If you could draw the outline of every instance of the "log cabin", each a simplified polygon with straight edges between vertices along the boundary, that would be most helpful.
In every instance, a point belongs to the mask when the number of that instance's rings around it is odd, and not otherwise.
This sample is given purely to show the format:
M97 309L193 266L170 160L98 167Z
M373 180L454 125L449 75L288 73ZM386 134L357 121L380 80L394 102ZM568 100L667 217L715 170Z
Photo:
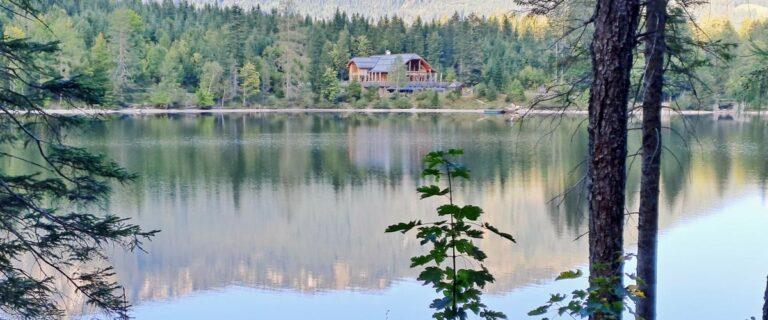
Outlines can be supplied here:
M437 73L427 61L417 54L412 53L396 54L392 54L388 51L383 55L377 55L366 57L355 57L350 60L347 65L349 73L349 80L358 82L364 87L376 87L386 89L390 91L410 92L427 89L434 89L443 90L447 87L447 83L442 82L442 75ZM400 70L405 72L404 80L399 85L393 81L391 74L397 71L396 61L401 61L404 65Z

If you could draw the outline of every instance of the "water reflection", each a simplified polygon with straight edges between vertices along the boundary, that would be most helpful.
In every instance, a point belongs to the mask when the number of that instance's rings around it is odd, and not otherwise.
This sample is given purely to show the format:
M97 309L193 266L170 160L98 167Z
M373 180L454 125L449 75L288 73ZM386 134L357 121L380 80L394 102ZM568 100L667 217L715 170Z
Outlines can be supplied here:
M520 243L514 246L492 240L481 243L489 255L488 267L497 275L498 283L490 290L496 293L510 292L521 287L549 280L558 272L587 262L587 240L573 241L586 230L585 208L578 186L584 171L579 165L587 149L582 117L532 118L521 125L509 125L503 118L472 115L281 115L231 115L126 117L93 124L89 136L76 142L109 155L142 177L136 184L122 189L112 197L110 208L146 227L164 231L146 247L150 254L114 253L114 261L129 298L137 304L185 296L194 292L232 285L303 292L359 290L373 293L389 290L395 280L413 278L407 259L419 250L415 240L382 233L385 226L394 222L425 217L437 203L419 200L413 191L419 183L420 157L433 149L455 147L466 149L465 163L472 169L473 181L464 185L459 200L483 206L489 221L513 233ZM663 161L661 230L666 230L732 198L758 191L765 198L768 172L768 130L764 119L718 122L707 116L672 120ZM637 207L639 158L629 174L630 207ZM563 198L549 201L566 189L574 190ZM639 144L639 135L630 138L635 149ZM637 237L629 231L628 242Z

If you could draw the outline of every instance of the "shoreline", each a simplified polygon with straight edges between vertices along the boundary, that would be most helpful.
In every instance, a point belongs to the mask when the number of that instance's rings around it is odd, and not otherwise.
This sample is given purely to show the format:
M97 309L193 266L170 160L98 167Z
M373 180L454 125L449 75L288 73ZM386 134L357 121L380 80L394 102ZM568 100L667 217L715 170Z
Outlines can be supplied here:
M233 109L169 109L149 108L147 109L120 109L116 110L98 109L46 109L42 112L54 115L149 115L176 114L233 114L286 113L290 114L309 113L339 113L343 114L362 113L384 114L388 113L411 114L484 114L486 109L453 109L449 108L439 109L375 109L369 108L363 109L341 108L337 109L303 108L296 108L278 109L274 108L254 109L237 108ZM587 110L552 110L530 109L519 109L518 111L495 115L519 116L538 115L587 115ZM736 115L731 112L718 112L702 110L695 110L673 111L668 109L663 111L663 116L696 115ZM740 114L753 116L762 115L768 115L768 112L750 111L745 111ZM636 112L629 116L638 116L642 113Z

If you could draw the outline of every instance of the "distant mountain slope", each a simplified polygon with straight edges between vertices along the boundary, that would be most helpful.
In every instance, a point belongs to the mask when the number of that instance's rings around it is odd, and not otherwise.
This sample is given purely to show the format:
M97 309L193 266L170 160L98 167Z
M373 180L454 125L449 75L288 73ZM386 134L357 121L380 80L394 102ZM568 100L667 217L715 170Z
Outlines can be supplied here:
M768 0L710 0L710 3L703 5L696 10L697 16L700 18L725 19L730 19L733 24L738 27L743 21L747 20L764 19L768 18Z
M320 17L331 17L337 8L349 14L355 13L370 17L391 16L395 15L407 18L409 20L419 16L426 20L445 18L450 16L455 12L464 15L474 13L487 16L510 12L519 9L513 0L485 0L481 1L471 0L188 0L188 2L199 4L237 5L247 8L252 8L258 5L261 9L270 10L276 8L287 8L295 12Z
M317 17L329 17L333 15L337 8L349 14L359 14L369 17L391 16L396 15L411 20L418 16L426 20L448 18L455 12L464 15L472 13L485 16L496 15L523 10L512 0L185 0L189 2L199 4L238 5L245 8L251 8L258 6L264 10L279 9L287 9L300 14L307 14ZM731 19L737 25L746 19L768 18L768 0L711 0L709 4L704 5L695 10L698 17L723 18Z

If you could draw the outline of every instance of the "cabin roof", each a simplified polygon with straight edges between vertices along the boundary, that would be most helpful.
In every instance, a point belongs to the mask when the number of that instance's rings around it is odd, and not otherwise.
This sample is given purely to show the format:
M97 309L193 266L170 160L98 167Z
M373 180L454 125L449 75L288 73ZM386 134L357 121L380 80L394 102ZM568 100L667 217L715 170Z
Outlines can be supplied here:
M376 64L379 60L378 58L370 57L355 57L350 61L356 64L358 68L365 69L372 69Z
M414 60L423 60L426 62L420 55L412 53L406 53L402 54L375 55L368 57L355 57L351 59L350 63L355 63L359 69L368 69L372 72L390 72L394 67L394 63L398 57L405 63Z

